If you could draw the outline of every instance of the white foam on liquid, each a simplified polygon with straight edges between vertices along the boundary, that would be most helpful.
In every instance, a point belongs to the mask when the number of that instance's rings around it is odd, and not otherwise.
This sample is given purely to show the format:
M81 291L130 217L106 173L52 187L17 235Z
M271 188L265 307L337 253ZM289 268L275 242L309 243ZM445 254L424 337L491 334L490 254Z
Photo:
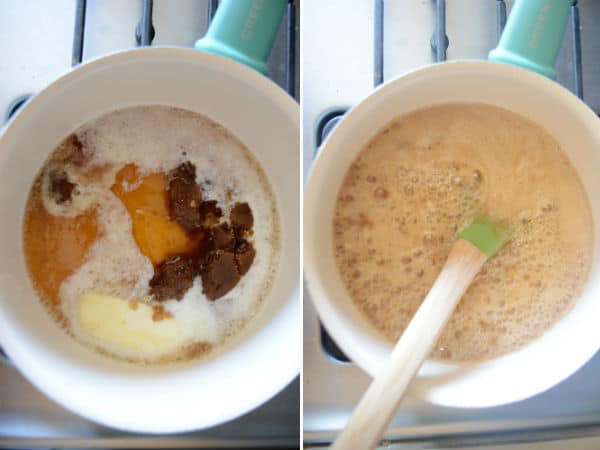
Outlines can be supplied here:
M268 293L277 260L279 241L279 231L273 196L264 175L245 147L222 127L197 114L164 106L143 106L114 111L82 126L76 133L82 144L93 154L88 166L111 167L95 184L86 186L85 179L75 172L68 172L69 179L78 183L78 193L71 203L56 205L44 189L44 203L51 214L74 216L97 204L100 237L92 246L83 265L62 284L59 293L65 315L69 320L71 331L77 339L121 358L148 361L164 358L164 354L133 354L126 349L98 340L81 328L78 321L78 303L83 293L91 291L118 296L124 301L135 300L152 303L147 283L153 276L153 265L139 250L132 234L129 213L121 202L110 190L116 172L126 164L134 163L142 175L155 172L167 172L188 160L196 166L197 181L201 186L204 200L217 200L226 220L232 207L236 202L247 202L252 210L254 220L252 241L256 254L253 264L234 289L215 301L210 301L204 296L200 277L196 277L193 286L180 301L173 299L160 303L173 317L181 327L181 349L198 342L219 344L232 335L255 313L263 297Z

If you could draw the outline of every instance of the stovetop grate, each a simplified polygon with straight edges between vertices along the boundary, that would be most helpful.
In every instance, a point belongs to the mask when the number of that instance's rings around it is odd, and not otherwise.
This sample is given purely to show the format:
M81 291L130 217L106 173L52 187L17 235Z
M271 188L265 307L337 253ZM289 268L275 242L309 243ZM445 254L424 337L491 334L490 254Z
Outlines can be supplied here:
M298 91L296 79L297 37L296 29L297 21L296 0L288 0L285 28L285 76L283 86L289 95L297 99ZM75 11L75 17L72 52L72 68L82 63L83 59L87 5L87 0L77 0ZM154 0L142 0L142 15L135 29L135 36L138 46L150 46L155 36L155 30L152 19ZM24 103L30 98L32 94L27 94L19 97L12 102L5 115L5 121L9 120ZM208 0L207 5L207 16L210 24L218 6L219 0Z

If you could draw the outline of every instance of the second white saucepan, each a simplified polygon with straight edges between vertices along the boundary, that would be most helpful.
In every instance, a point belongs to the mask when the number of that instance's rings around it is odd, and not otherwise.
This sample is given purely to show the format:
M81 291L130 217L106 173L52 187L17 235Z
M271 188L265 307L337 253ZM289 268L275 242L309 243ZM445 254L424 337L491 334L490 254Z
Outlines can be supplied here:
M337 192L350 165L362 148L381 130L395 118L411 111L444 103L486 103L507 109L530 119L549 131L557 140L577 170L589 196L595 227L594 261L587 286L571 311L542 336L520 350L493 360L468 364L455 364L427 361L409 389L409 395L440 405L455 407L483 407L499 405L527 398L548 389L574 373L600 349L600 330L595 319L600 313L600 194L600 120L583 102L554 82L531 71L511 65L480 61L458 61L430 66L406 74L383 85L348 112L323 145L312 169L304 197L304 269L311 297L325 327L345 353L365 371L374 376L385 361L392 347L363 316L348 295L335 264L332 225ZM569 11L570 2L550 0L521 0L515 5L499 48L492 54L497 60L516 63L550 76ZM552 51L541 52L540 42L545 42ZM547 25L555 19L559 29Z

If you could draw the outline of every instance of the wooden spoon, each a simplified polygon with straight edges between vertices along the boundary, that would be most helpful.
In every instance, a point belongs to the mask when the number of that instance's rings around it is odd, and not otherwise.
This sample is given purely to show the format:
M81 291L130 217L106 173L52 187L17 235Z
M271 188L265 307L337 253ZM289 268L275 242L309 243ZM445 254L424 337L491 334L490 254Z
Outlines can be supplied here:
M345 449L360 450L372 449L376 446L397 408L409 384L426 358L430 353L457 304L487 259L493 256L508 239L508 234L488 219L477 219L463 230L454 244L447 260L434 284L391 353L389 358L377 375L363 396L345 428L330 448L337 450Z

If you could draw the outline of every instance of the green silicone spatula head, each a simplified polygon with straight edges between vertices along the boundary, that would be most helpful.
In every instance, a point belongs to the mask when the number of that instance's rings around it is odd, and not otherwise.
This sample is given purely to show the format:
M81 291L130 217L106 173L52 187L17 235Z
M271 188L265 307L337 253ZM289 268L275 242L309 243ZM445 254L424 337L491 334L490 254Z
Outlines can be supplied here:
M489 258L493 256L509 239L509 233L506 227L494 222L491 218L477 218L461 231L458 237L471 243L485 254Z

